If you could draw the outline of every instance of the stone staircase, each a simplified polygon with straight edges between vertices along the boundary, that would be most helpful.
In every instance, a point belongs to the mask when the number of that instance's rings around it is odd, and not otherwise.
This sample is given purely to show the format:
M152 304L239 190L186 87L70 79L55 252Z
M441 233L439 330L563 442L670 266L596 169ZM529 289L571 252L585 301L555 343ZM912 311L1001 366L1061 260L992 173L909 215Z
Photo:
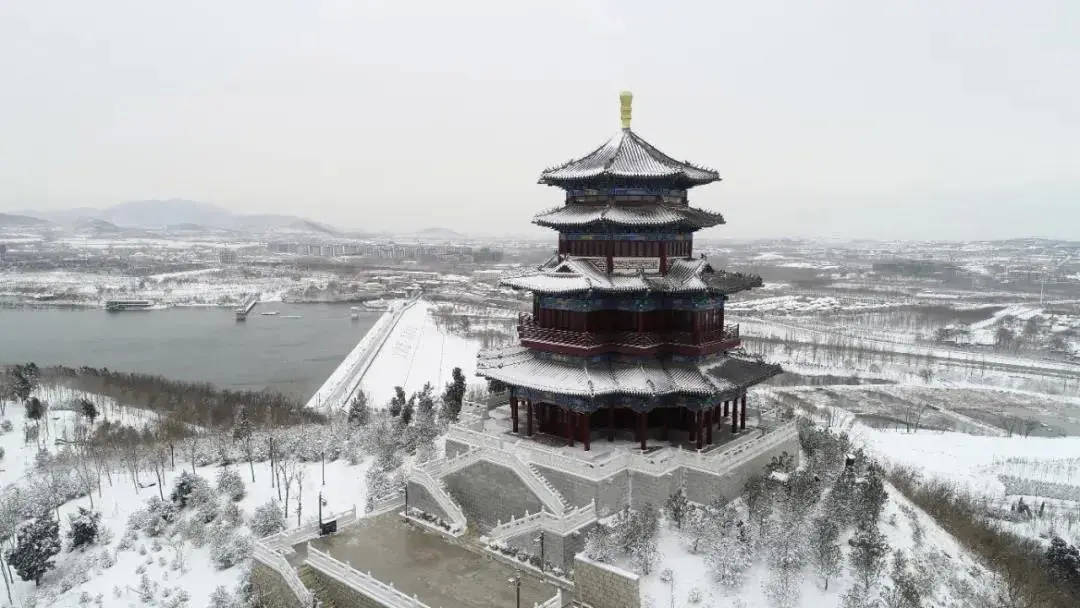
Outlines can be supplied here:
M560 516L564 514L568 507L568 503L562 495L537 469L526 463L512 451L487 446L476 447L453 457L430 461L418 467L422 472L440 484L443 477L480 461L485 461L493 464L510 468L537 497L549 511Z
M562 506L564 511L570 507L569 503L566 499L547 479L535 466L530 463L526 463L515 455L513 460L522 465L554 495Z
M407 480L416 482L427 490L432 497L450 518L451 534L459 535L465 531L467 527L465 514L449 492L440 478L434 476L422 467L418 467L407 473Z
M304 584L313 594L318 601L318 608L338 608L332 600L326 590L325 586L320 577L316 575L314 571L310 566L303 564L298 570L300 579Z

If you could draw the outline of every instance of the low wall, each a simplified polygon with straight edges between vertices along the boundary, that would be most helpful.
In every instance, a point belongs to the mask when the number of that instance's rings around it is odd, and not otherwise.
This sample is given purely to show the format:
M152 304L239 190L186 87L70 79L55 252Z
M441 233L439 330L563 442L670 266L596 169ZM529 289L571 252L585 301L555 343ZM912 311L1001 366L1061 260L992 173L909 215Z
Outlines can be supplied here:
M317 569L312 568L309 575L320 589L318 596L322 603L340 607L375 608L398 608L397 606L382 602L340 581L336 577L328 576Z
M268 608L307 608L293 592L280 573L257 560L253 560L251 570L251 579L254 594L258 600L257 604Z
M641 608L639 579L638 575L607 564L595 562L579 555L575 558L574 579L574 590L575 600L585 606L593 608Z
M573 568L575 555L584 549L586 537L595 524L590 524L564 536L549 532L544 532L544 560L546 565L556 566L564 571L568 571ZM510 537L504 541L508 546L533 556L540 557L539 530L530 530L522 534Z

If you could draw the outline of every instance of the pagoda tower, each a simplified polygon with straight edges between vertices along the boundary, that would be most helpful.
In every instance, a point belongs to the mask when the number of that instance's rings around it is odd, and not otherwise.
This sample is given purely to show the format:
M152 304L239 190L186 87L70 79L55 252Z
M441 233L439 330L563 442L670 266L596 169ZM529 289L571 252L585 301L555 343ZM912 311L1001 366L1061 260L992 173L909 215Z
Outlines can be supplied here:
M688 443L699 449L731 437L746 429L747 388L781 372L779 367L741 353L738 326L725 324L724 304L730 295L762 285L761 277L716 269L692 248L694 232L725 223L721 214L689 206L688 190L720 180L716 171L668 157L630 129L632 94L620 93L622 130L590 154L542 172L539 182L565 191L565 203L535 216L533 223L558 231L558 252L537 269L501 280L503 285L532 293L532 311L519 316L520 345L481 352L476 373L508 387L513 433L554 435L589 451L594 432L610 441L631 436L646 451L649 441Z

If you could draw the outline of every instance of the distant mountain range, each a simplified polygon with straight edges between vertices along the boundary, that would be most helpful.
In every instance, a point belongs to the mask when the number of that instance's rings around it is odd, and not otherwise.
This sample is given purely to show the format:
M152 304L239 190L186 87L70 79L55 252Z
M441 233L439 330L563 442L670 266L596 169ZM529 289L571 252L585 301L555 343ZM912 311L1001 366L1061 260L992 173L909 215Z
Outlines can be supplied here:
M139 229L164 229L181 231L228 230L251 232L316 233L335 236L340 232L327 226L298 216L269 214L236 214L216 205L202 202L178 199L127 202L102 209L85 207L50 211L27 210L21 211L16 215L0 213L0 225L14 225L18 222L50 222L71 228L101 232L134 228ZM22 223L28 227L33 223Z
M40 218L25 215L0 213L0 227L23 227L44 226L51 223Z
M465 238L466 235L456 231L447 228L437 227L431 227L415 232L415 236L422 238L452 240Z

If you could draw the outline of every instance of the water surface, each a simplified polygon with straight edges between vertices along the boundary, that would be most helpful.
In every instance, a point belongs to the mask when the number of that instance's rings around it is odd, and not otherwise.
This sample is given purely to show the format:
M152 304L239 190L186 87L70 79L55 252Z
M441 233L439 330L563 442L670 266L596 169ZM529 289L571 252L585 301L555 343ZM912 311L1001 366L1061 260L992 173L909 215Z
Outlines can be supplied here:
M362 312L359 320L350 320L349 304L306 304L260 303L245 322L236 322L232 308L204 307L182 307L159 310L110 313L100 309L28 308L0 309L0 364L34 361L40 365L57 364L94 367L155 374L178 380L208 382L224 388L239 390L273 389L306 401L377 320L381 312ZM278 311L278 316L263 316L259 312Z

